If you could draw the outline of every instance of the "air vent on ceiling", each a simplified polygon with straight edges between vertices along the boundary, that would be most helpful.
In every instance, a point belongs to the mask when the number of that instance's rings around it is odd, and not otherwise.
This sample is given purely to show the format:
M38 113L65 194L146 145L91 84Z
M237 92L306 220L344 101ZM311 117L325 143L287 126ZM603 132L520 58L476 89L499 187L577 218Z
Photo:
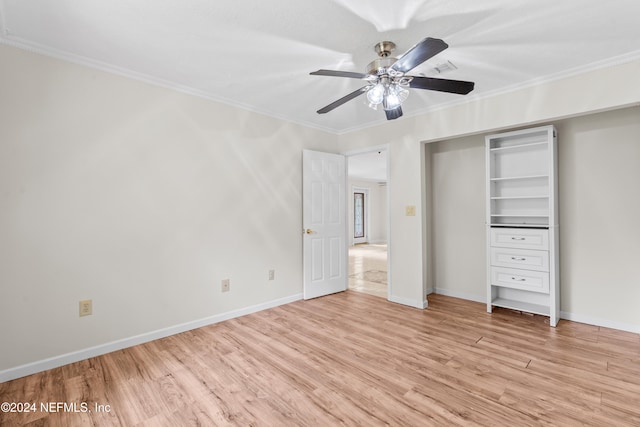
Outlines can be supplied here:
M457 68L452 62L447 60L446 62L440 63L436 65L433 69L439 74L441 74L452 71L457 69Z

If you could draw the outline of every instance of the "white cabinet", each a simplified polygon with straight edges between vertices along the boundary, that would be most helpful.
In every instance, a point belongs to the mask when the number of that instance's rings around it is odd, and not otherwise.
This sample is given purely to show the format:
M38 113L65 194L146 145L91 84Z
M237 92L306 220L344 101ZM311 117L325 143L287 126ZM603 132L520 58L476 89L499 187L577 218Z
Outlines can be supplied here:
M557 148L556 131L552 125L486 136L487 252L487 309L489 313L496 306L550 316L550 326L556 326L559 318L558 224L557 191Z
M491 259L491 264L498 267L517 268L549 272L549 262L548 251L534 251L523 249L518 249L492 246L490 255Z

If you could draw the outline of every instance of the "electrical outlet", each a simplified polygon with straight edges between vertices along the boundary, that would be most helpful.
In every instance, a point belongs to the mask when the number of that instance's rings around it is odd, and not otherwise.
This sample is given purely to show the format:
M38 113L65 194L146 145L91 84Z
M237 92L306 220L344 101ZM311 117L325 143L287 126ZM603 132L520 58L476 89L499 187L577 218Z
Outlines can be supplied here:
M269 270L268 275L268 280L270 280L270 281L275 279L275 270Z
M92 300L84 300L79 302L79 316L81 317L85 316L92 315Z
M230 280L228 279L223 279L221 283L221 291L224 292L228 292L230 289Z

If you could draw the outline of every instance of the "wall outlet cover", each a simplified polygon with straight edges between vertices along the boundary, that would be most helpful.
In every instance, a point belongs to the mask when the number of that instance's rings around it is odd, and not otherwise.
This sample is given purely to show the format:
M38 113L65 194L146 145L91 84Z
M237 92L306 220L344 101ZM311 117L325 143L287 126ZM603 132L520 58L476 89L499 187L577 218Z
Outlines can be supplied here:
M92 300L84 300L79 302L79 316L81 317L85 316L92 315Z

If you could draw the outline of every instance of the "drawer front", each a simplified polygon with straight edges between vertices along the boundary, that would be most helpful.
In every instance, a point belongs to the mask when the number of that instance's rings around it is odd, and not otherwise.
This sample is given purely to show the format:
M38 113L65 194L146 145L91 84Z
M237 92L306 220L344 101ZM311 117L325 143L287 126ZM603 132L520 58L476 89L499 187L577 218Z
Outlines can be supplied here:
M491 284L495 286L499 286L536 292L545 293L549 293L549 273L536 271L515 269L498 267L491 267Z
M491 228L491 246L541 250L548 250L549 246L549 230L545 229L528 229L506 228Z
M491 265L495 266L511 268L517 268L548 272L549 270L549 251L493 247L491 249Z

